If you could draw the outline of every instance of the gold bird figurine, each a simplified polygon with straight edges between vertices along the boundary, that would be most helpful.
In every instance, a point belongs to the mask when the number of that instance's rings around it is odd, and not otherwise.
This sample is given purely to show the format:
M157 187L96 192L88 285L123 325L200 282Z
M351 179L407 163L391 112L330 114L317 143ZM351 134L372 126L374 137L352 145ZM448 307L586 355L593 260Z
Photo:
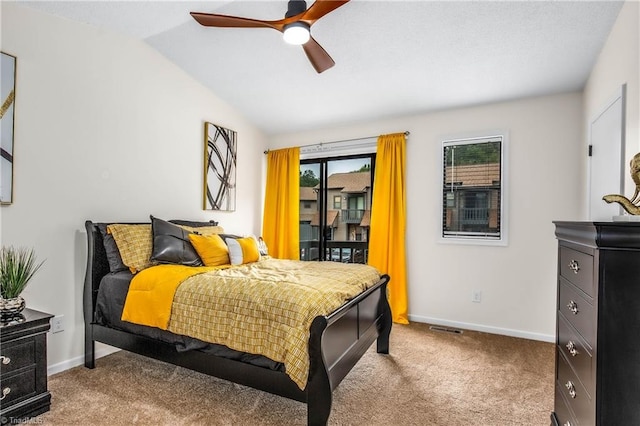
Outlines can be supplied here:
M640 215L640 152L634 156L630 162L630 174L636 186L634 194L630 200L622 195L616 194L605 195L602 199L608 203L616 202L621 205L626 212L632 215Z

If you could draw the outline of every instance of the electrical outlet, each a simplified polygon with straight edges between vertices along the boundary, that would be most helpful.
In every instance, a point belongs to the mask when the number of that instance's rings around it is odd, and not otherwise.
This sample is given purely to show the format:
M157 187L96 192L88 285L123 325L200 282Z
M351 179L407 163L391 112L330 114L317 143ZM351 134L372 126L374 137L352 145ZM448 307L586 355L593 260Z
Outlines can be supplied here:
M476 303L480 303L481 301L482 296L482 292L479 290L473 290L472 295L472 302Z
M59 315L52 318L51 324L51 328L53 333L56 333L64 331L64 324L63 320L64 316L63 315Z

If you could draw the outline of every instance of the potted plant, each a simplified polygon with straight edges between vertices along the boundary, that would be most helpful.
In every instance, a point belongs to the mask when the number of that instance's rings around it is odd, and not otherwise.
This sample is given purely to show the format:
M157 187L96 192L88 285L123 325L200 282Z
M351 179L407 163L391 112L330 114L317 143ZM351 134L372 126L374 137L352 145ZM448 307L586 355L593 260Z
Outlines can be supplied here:
M38 263L33 249L8 247L2 247L0 250L0 317L6 318L18 315L25 307L25 300L20 296L30 280L42 265L44 261Z

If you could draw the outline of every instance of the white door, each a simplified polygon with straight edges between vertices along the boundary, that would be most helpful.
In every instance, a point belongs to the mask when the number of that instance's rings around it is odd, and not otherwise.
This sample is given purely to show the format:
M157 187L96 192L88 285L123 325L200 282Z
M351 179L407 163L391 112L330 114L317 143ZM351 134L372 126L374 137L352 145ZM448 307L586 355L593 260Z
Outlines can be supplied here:
M618 204L607 204L601 197L610 194L618 194L629 196L633 194L623 194L624 180L624 173L628 173L628 167L624 166L624 154L625 100L626 85L623 85L611 100L591 122L590 129L590 138L591 152L589 166L589 219L595 221L611 221L613 216L617 216L624 213Z

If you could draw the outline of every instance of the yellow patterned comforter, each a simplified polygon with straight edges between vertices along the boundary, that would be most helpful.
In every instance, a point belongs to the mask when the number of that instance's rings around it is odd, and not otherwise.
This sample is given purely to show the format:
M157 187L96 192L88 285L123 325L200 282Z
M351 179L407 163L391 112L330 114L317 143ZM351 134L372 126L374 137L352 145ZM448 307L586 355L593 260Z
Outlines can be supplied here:
M379 281L380 275L376 269L367 265L326 262L305 262L267 258L255 263L236 266L221 270L199 272L177 284L167 328L171 332L196 338L208 342L222 344L236 350L265 356L275 361L284 363L288 375L302 390L306 385L309 369L308 342L310 325L316 316L329 314L346 302ZM131 284L129 292L137 286L142 285L146 292L156 287L135 277ZM132 304L129 309L135 311L136 307ZM166 291L161 284L159 291Z

